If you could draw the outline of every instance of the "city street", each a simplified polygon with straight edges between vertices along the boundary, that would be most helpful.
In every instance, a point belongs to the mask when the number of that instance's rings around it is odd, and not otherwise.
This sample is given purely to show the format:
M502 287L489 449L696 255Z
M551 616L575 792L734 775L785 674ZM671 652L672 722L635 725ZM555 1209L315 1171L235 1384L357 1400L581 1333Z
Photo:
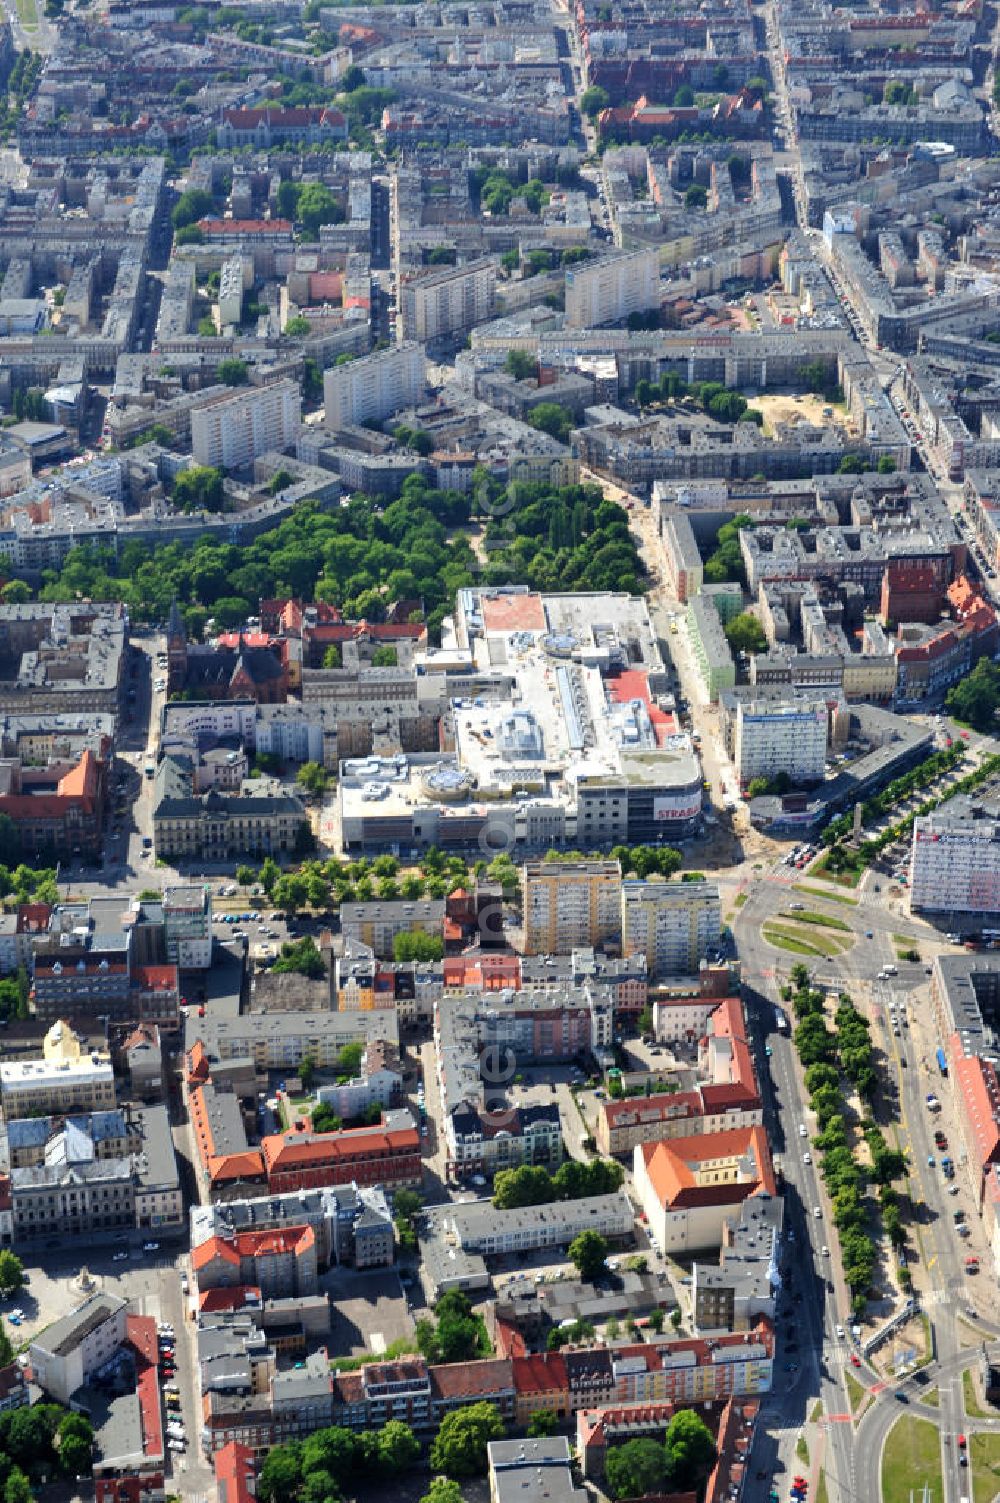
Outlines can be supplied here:
M716 872L737 943L748 1021L766 1094L766 1122L785 1177L787 1235L774 1390L764 1405L747 1498L763 1503L772 1484L807 1470L797 1449L803 1441L809 1449L810 1496L814 1496L822 1471L830 1503L852 1503L872 1497L885 1437L902 1409L894 1393L905 1392L915 1412L929 1414L912 1375L887 1384L883 1369L886 1351L869 1361L850 1339L850 1297L841 1274L837 1236L810 1144L816 1125L803 1105L806 1093L792 1042L775 1030L774 1011L782 985L801 956L777 949L763 937L764 923L790 907L796 883L808 885L807 907L848 925L854 943L839 958L806 960L816 981L834 992L845 990L873 1022L873 1040L882 1053L885 1109L897 1124L885 1130L910 1156L910 1195L915 1204L907 1250L915 1295L930 1324L933 1351L924 1382L939 1385L939 1406L932 1415L941 1432L947 1503L960 1503L967 1486L954 1438L972 1424L965 1413L960 1371L974 1359L968 1340L1000 1335L986 1279L969 1279L963 1263L970 1250L984 1253L975 1193L956 1145L958 1192L950 1196L933 1136L939 1126L957 1146L946 1096L943 1116L931 1118L924 1097L935 1084L934 1054L938 1044L929 1010L926 964L946 943L939 929L910 915L905 890L879 869L866 872L854 891L817 895L823 882L783 864L786 847L741 827L735 814L742 852ZM624 493L616 498L628 506L630 525L653 581L648 600L655 627L677 674L700 745L717 819L729 823L719 806L736 793L731 766L720 746L717 710L710 705L690 650L684 609L666 588L655 513ZM895 1258L886 1244L876 1272L883 1296L873 1309L877 1322L902 1309L906 1294L894 1283ZM999 748L995 738L966 733L964 767L940 780L942 790ZM853 1422L847 1371L872 1395L859 1422ZM946 718L936 725L937 740L958 739L961 730ZM971 1229L967 1243L955 1231L954 1211L963 1210ZM881 823L901 818L922 802L919 794ZM906 1002L908 1026L894 1029L892 1012ZM911 946L921 956L918 963L899 958ZM879 980L886 965L896 965L897 976ZM863 1340L876 1328L868 1322ZM860 1365L849 1363L852 1348Z

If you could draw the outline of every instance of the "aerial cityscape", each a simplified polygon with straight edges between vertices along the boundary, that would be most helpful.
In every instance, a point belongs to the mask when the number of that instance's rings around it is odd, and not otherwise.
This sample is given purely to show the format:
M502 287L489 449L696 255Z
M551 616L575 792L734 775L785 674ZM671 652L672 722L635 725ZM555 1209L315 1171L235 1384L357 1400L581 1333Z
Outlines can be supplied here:
M1000 7L999 0L855 1L478 0L6 0L0 15L0 1142L0 1503L994 1503L1000 1488Z

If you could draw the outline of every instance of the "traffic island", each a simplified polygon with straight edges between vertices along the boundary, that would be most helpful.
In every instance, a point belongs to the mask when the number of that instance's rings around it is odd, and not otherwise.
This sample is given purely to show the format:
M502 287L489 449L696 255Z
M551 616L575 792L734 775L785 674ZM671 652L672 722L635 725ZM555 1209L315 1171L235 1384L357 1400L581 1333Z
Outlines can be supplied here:
M845 1372L845 1383L849 1399L852 1416L856 1416L859 1408L865 1397L866 1391L864 1387L851 1372Z
M853 947L854 937L848 926L841 921L819 915L805 915L783 912L775 919L766 920L762 931L764 939L774 947L795 954L812 958L831 959L841 956Z
M943 1503L943 1487L939 1428L932 1422L902 1414L888 1434L883 1448L881 1478L882 1503L910 1503L911 1497L922 1497L929 1503Z

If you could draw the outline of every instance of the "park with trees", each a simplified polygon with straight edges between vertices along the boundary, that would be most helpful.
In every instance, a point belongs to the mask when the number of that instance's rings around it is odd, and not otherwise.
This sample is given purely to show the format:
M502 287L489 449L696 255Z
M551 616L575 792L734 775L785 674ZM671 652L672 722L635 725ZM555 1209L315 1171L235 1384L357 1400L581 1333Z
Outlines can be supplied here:
M53 601L77 598L124 601L135 620L165 619L175 598L183 608L207 610L222 626L243 622L260 599L287 596L336 605L348 619L382 622L395 600L421 598L432 639L460 589L478 582L491 585L525 583L535 589L642 592L643 569L622 508L605 501L599 486L512 482L505 487L484 473L476 476L476 502L464 494L434 489L418 474L406 478L399 498L388 503L361 495L330 511L311 499L298 504L281 523L243 545L202 537L191 546L178 542L153 547L129 541L118 554L91 543L71 550L60 568L43 571L39 600ZM197 466L178 475L174 499L191 510L218 510L222 504L222 480L217 470ZM477 561L469 533L484 521L490 556L484 570Z

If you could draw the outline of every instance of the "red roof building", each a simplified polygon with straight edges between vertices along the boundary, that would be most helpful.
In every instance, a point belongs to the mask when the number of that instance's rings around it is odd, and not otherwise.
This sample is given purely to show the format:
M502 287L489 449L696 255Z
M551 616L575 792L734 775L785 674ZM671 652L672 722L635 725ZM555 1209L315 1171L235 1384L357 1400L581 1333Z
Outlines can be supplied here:
M105 802L108 764L106 758L98 758L88 747L75 764L54 761L43 767L36 767L13 760L6 765L0 788L0 813L13 820L25 850L51 850L65 855L74 849L91 852L99 850Z
M274 1194L355 1182L364 1186L379 1184L389 1188L420 1184L422 1177L419 1134L415 1128L391 1129L375 1126L322 1134L291 1132L267 1137L262 1141L261 1148L269 1192Z
M213 1236L201 1243L191 1254L192 1270L200 1290L253 1285L261 1289L267 1299L315 1293L318 1268L316 1236L310 1224L236 1233L231 1236Z
M755 1196L775 1198L777 1191L766 1132L762 1125L742 1129L680 1137L665 1141L641 1143L634 1150L635 1193L664 1252L677 1255L721 1247L724 1221L732 1216L745 1201Z
M212 1458L219 1503L253 1503L257 1496L254 1454L251 1448L234 1441L222 1447Z

